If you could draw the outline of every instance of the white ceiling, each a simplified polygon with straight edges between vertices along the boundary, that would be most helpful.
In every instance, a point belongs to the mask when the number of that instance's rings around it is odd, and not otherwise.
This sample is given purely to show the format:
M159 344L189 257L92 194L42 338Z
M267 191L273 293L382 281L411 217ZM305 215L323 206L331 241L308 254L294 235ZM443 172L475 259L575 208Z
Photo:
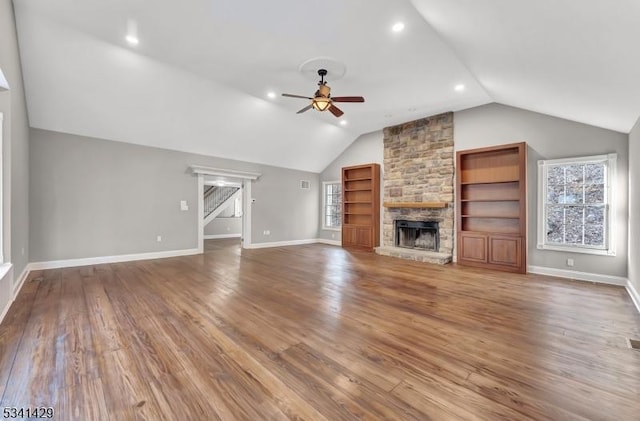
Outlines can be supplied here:
M603 0L528 1L496 0L328 0L314 4L293 0L192 0L188 2L127 0L20 0L15 3L30 122L33 127L319 172L361 134L441 112L459 110L495 101L628 133L640 113L640 58L633 43L640 38L640 2L620 0L614 5ZM307 104L305 100L265 96L268 91L312 95L316 84L298 71L300 63L317 56L329 56L347 65L344 78L329 82L334 96L363 95L365 104L341 104L348 124L343 126L329 113L310 111L299 116L294 113ZM128 18L136 20L140 44L133 48L125 42ZM392 33L391 26L401 20L407 27L402 33ZM463 83L466 91L455 92L453 86Z

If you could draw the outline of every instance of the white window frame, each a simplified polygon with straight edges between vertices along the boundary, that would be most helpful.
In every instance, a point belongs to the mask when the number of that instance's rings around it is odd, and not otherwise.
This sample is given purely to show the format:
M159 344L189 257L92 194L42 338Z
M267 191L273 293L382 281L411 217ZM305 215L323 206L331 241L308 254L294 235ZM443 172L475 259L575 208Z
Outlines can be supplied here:
M341 231L342 227L342 221L340 227L331 227L327 226L326 214L326 210L327 202L326 204L327 194L327 185L331 185L336 184L341 185L341 181L326 181L322 183L322 194L323 198L322 203L323 207L322 208L322 212L323 230ZM344 192L342 192L343 198L344 196ZM341 205L342 207L342 202Z
M546 160L538 160L538 210L537 220L538 226L537 249L611 256L616 256L616 241L615 237L616 217L615 205L616 201L616 184L615 180L617 172L616 168L617 154L613 154ZM547 219L546 211L547 207L547 169L552 166L563 165L571 165L577 163L605 163L605 169L605 239L603 248L591 246L577 245L562 245L546 243Z

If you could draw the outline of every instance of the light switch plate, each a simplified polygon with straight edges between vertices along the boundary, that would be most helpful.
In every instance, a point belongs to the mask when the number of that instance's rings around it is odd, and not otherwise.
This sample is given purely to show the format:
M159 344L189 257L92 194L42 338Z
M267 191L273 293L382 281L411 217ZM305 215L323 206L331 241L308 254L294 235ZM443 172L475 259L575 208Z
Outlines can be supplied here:
M189 207L186 200L182 200L181 199L180 204L181 211L188 211L189 209Z

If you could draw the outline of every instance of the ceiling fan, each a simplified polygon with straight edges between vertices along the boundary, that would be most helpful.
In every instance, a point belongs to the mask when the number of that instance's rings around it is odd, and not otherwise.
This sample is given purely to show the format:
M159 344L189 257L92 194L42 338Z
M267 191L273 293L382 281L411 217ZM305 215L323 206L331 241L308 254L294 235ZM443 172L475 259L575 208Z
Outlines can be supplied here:
M319 111L324 111L328 110L336 117L340 117L345 113L332 103L337 102L357 102L361 103L364 102L364 98L360 96L354 96L332 97L330 95L331 88L327 84L324 78L327 74L327 69L318 69L318 75L322 78L318 83L319 89L315 92L314 97L309 97L283 93L282 96L295 98L299 98L311 100L311 104L298 111L297 114L303 113L313 108Z

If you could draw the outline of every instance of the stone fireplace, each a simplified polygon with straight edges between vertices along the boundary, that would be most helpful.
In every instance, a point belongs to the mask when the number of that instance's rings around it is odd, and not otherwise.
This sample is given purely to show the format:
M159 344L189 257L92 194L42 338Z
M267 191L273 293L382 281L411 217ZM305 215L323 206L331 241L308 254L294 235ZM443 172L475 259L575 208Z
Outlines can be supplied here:
M448 263L452 260L454 235L454 166L453 135L453 113L446 113L384 129L384 186L383 244L375 251L380 254L408 259L443 264ZM398 220L417 224L413 226L416 231L406 231L403 235L397 228ZM429 222L431 228L419 228L420 223Z

